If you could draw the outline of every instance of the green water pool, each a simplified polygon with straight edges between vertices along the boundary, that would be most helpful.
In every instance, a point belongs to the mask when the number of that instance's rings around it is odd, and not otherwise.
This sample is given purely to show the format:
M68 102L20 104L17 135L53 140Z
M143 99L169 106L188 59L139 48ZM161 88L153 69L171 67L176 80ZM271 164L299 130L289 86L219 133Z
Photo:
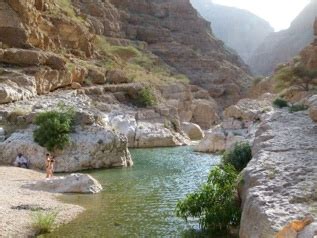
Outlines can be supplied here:
M131 152L134 162L134 166L130 168L92 171L87 172L100 181L104 188L102 193L94 195L66 195L62 197L62 201L80 205L86 208L86 211L69 224L62 226L46 237L129 237L230 237L226 235L206 234L199 231L199 226L197 221L193 220L187 223L175 216L175 206L178 200L182 198L187 194L197 189L206 178L211 167L219 163L219 157L214 155L204 154L193 152L190 147L176 147L178 148L148 149L133 149Z

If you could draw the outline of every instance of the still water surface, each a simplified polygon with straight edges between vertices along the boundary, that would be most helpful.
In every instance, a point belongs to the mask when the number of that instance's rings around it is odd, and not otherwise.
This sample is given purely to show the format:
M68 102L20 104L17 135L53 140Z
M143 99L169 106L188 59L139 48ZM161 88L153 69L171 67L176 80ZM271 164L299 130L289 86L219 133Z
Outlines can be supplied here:
M134 161L134 166L130 168L92 171L87 172L100 181L104 188L104 191L96 195L69 195L63 196L62 201L80 205L88 209L76 219L69 224L62 226L53 233L44 237L103 237L107 238L124 237L213 237L217 238L224 237L230 237L225 235L205 234L199 232L199 226L197 221L192 221L188 224L175 216L175 208L177 201L196 189L206 180L209 171L211 167L219 163L219 157L214 155L196 153L189 147L180 147L176 148L150 149L138 149L130 150Z

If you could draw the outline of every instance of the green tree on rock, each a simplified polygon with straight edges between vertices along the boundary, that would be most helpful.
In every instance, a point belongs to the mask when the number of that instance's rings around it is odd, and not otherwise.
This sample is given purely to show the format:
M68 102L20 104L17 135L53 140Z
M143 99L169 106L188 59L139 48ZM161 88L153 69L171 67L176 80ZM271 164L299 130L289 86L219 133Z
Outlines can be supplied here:
M68 107L63 106L59 106L57 110L48 111L38 114L36 118L35 123L38 127L34 130L33 135L34 141L40 145L46 148L51 152L57 149L64 149L66 145L70 143L70 137L69 135L72 129L74 121L74 116L75 114L73 109Z

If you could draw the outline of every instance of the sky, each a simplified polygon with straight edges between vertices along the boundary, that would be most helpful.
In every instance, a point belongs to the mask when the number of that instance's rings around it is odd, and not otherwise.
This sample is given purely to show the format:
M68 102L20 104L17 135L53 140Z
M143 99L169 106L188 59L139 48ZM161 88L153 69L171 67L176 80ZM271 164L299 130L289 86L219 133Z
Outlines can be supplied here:
M287 29L292 21L311 0L213 0L212 2L223 5L232 6L248 10L253 13L259 16L268 21L275 30L276 31Z

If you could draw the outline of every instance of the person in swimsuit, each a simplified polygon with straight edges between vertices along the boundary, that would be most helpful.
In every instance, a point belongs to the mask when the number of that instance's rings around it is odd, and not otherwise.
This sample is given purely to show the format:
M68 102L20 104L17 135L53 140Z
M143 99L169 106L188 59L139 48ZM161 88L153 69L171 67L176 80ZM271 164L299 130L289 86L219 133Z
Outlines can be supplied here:
M46 178L51 178L53 176L54 164L55 161L53 156L51 156L48 152L46 155L46 159L45 163L46 167Z

